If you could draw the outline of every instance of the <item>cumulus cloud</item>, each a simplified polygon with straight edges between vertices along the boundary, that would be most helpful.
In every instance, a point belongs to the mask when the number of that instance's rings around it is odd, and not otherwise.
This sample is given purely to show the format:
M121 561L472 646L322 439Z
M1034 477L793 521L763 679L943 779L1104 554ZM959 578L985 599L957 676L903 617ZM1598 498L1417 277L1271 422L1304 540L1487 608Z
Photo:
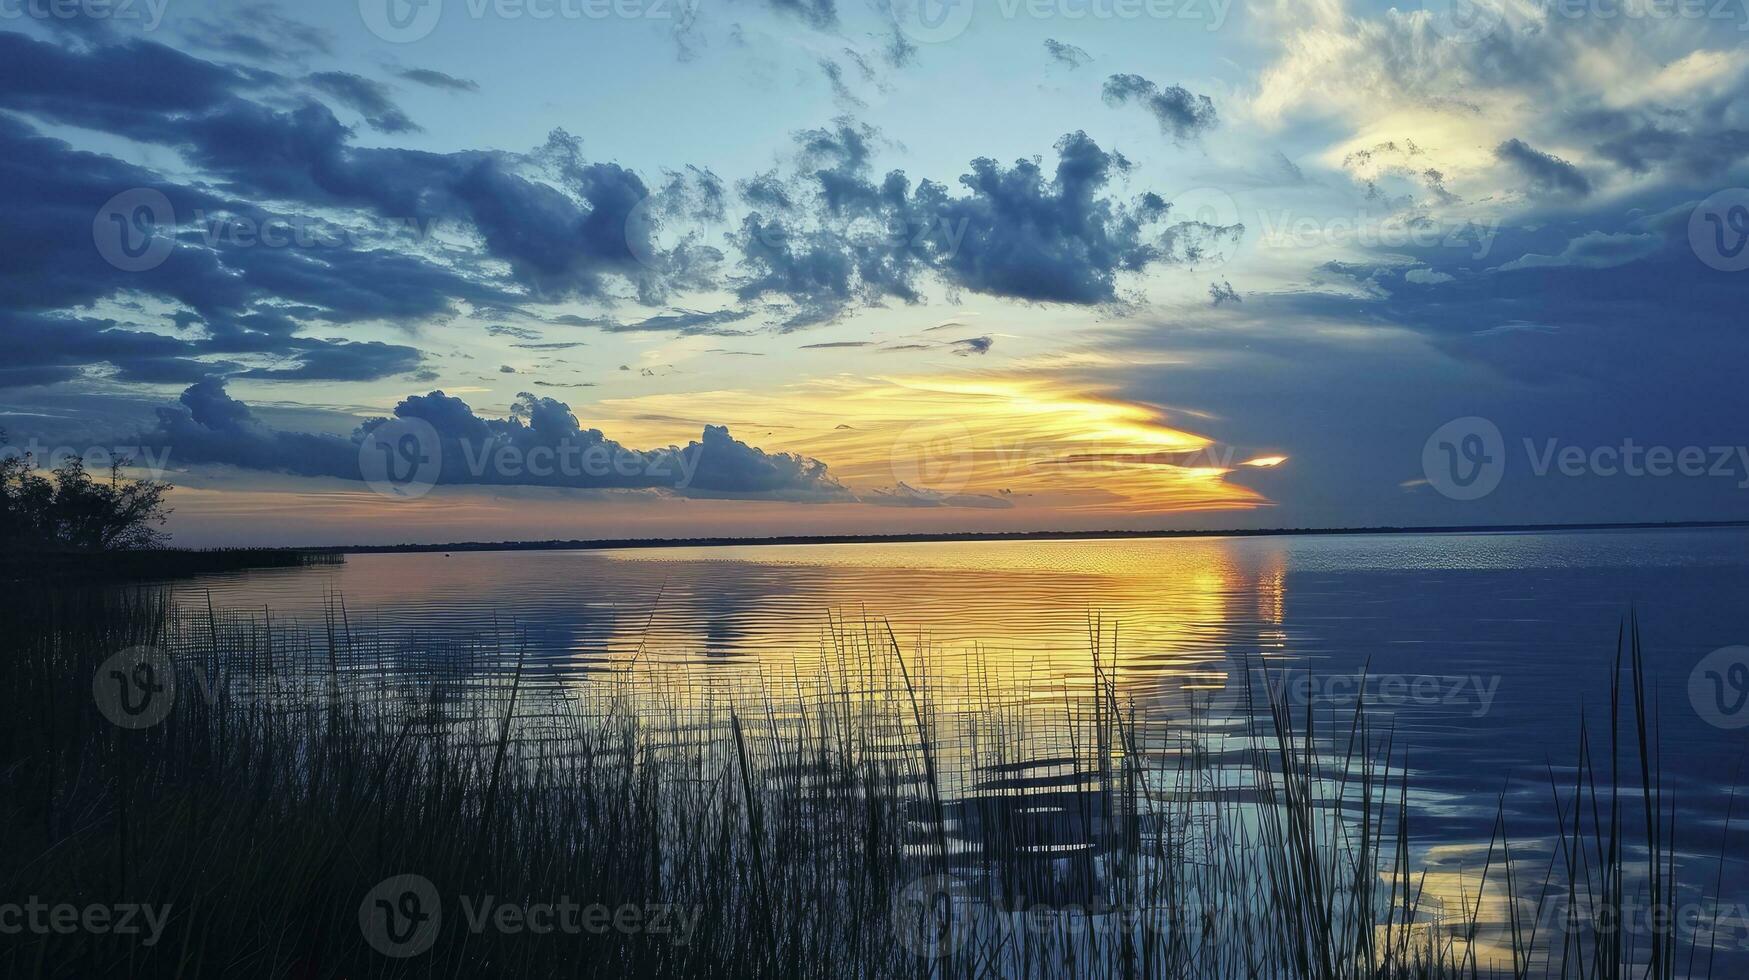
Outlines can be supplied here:
M1163 133L1181 141L1194 139L1217 124L1217 113L1211 100L1205 95L1193 94L1178 84L1163 88L1138 74L1113 74L1106 80L1103 91L1104 99L1111 105L1139 104L1155 117Z
M959 179L959 192L927 179L914 185L902 170L876 177L871 162L880 135L871 128L842 119L832 127L798 133L802 174L778 196L765 182L755 192L771 206L748 214L735 236L745 274L736 291L745 302L776 295L794 304L787 328L835 320L856 303L922 302L922 277L933 274L953 288L1029 301L1091 305L1116 300L1118 276L1197 256L1212 242L1231 238L1237 229L1189 221L1170 224L1167 202L1150 192L1127 204L1104 195L1107 187L1130 164L1079 131L1058 140L1056 166L1047 171L1039 160L1022 159L1007 167L990 158L977 158Z
M174 148L213 177L215 186L241 198L295 200L314 208L358 207L386 221L454 222L477 235L486 254L508 263L514 282L540 300L603 296L612 281L631 285L647 301L667 291L654 248L628 229L628 217L650 191L637 175L619 165L586 161L575 138L556 130L546 145L527 155L484 150L443 153L352 146L351 133L325 105L312 101L279 109L242 96L262 80L238 69L214 65L149 42L130 42L77 50L0 32L0 106ZM376 82L329 72L312 83L357 106L388 128L403 124L374 99ZM115 85L118 72L139 84Z
M841 500L851 497L818 460L786 453L769 453L734 439L725 426L705 425L698 441L650 450L631 449L580 423L565 402L528 393L519 394L507 418L483 418L459 398L434 391L405 398L395 407L393 419L418 420L430 426L437 443L420 447L436 459L431 481L436 485L535 486L581 489L660 490L686 495L782 497L792 499ZM141 445L168 449L173 460L191 464L224 464L288 474L364 480L360 457L368 435L393 420L379 417L365 421L349 436L284 431L262 423L246 404L230 396L221 380L207 379L185 389L177 407L159 408L157 429L140 435Z

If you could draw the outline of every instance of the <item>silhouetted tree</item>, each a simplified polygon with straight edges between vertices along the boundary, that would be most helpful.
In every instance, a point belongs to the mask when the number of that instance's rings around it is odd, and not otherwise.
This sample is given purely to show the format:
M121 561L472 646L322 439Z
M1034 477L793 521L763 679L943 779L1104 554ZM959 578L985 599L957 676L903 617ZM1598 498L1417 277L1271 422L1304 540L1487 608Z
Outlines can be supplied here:
M0 455L0 544L8 550L47 550L96 551L155 547L164 540L160 529L170 511L164 501L172 486L164 481L131 479L121 475L125 460L113 462L107 483L93 478L81 458L73 456L46 476L36 470L31 454Z

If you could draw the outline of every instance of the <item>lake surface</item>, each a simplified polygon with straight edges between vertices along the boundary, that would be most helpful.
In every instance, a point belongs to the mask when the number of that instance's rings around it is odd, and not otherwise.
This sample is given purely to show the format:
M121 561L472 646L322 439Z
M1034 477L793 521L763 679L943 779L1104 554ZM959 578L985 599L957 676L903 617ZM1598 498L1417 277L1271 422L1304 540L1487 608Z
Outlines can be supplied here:
M1094 628L1121 695L1142 713L1171 717L1188 688L1220 697L1257 665L1303 672L1302 696L1341 717L1359 696L1413 771L1416 839L1426 847L1486 841L1503 792L1523 838L1549 834L1549 774L1574 760L1581 712L1588 712L1594 734L1607 727L1612 665L1623 617L1637 610L1656 707L1666 785L1681 803L1679 829L1700 853L1716 853L1732 775L1749 740L1749 728L1723 728L1749 714L1721 714L1741 677L1724 671L1716 704L1691 696L1690 675L1712 650L1749 642L1749 531L1735 529L1540 533L821 545L349 556L344 565L228 574L173 585L180 600L318 626L336 596L344 599L351 629L371 627L432 638L511 631L544 668L583 685L604 668L641 658L675 657L687 685L797 683L842 634L885 622L907 652L923 651L941 702L996 686L1045 712L1058 710L1059 692L1090 688ZM1749 901L1749 871L1735 864L1726 875L1725 900Z

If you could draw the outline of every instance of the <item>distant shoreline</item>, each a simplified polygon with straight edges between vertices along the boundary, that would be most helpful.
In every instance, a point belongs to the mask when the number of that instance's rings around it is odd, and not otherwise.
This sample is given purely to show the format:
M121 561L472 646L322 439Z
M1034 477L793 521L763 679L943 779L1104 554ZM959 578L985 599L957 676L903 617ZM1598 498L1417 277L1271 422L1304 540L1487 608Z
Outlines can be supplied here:
M1749 520L1719 521L1405 526L1199 530L1140 530L969 532L674 538L594 539L300 547L285 549L312 553L359 554L512 551L606 550L800 545L934 543L1010 541L1093 540L1410 534L1525 533L1612 530L1663 530L1749 528Z

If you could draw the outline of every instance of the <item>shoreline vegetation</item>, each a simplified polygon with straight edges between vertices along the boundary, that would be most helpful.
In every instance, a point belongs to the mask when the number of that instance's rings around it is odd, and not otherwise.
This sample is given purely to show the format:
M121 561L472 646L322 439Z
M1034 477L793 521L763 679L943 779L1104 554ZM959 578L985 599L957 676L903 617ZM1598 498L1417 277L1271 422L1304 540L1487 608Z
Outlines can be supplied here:
M1660 980L1715 976L1718 933L1638 927L1622 911L1718 897L1730 825L1716 838L1679 817L1657 761L1658 714L1635 624L1623 624L1605 732L1587 717L1547 773L1548 813L1535 832L1510 834L1503 800L1491 839L1455 868L1431 865L1417 832L1408 751L1358 709L1347 717L1311 710L1243 671L1243 712L1156 717L1126 686L1114 628L1089 622L1087 673L1058 691L1002 691L997 678L968 676L960 688L927 647L905 648L881 620L832 617L822 649L732 691L713 687L697 661L641 648L630 660L557 664L531 661L513 628L459 642L357 629L337 596L322 623L296 624L168 602L154 589L36 589L0 602L0 628L16 648L0 662L0 812L11 838L0 873L7 894L71 906L136 904L158 911L153 942L92 930L7 936L0 953L4 976L352 977L573 976L1404 978L1571 976ZM106 687L141 679L140 663L165 705L149 724L120 723ZM573 930L565 910L611 910Z
M54 582L69 585L163 580L257 568L279 568L341 563L338 553L276 548L181 549L169 547L162 528L171 512L167 499L175 487L165 481L125 477L125 460L113 460L107 476L92 475L81 457L70 457L45 473L30 454L0 453L0 583Z
M253 548L201 549L158 548L91 552L9 551L0 557L0 582L47 581L70 583L139 583L265 568L288 568L340 564L345 560L343 554L295 549Z

